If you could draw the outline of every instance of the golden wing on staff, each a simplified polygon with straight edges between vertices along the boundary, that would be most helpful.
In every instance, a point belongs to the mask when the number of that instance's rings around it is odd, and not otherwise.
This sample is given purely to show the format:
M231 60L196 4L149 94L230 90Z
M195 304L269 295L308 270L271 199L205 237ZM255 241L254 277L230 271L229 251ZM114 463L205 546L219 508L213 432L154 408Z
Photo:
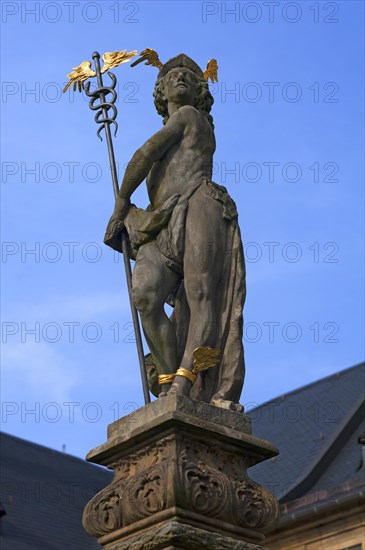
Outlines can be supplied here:
M204 79L207 80L210 78L213 83L218 81L218 66L217 61L216 59L212 59L208 61L206 69L203 73Z
M66 92L72 83L74 92L78 86L80 93L84 86L83 82L84 83L88 78L96 76L96 74L91 68L91 61L84 61L78 66L74 68L72 72L66 76L70 79L62 92Z
M122 51L106 52L102 55L102 59L104 63L101 69L101 73L103 73L110 69L118 66L123 63L129 62L131 58L137 54L137 49L127 53L127 49Z
M151 48L147 48L144 50L138 55L142 56L137 60L131 64L131 67L134 67L140 63L144 61L145 61L145 65L149 65L154 66L160 69L161 69L163 65L158 56L157 52Z

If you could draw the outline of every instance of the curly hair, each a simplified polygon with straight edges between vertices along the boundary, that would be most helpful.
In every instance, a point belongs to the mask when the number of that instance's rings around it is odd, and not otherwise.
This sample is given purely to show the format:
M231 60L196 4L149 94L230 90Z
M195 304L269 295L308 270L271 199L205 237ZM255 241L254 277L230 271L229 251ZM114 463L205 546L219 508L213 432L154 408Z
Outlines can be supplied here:
M198 86L198 91L194 107L207 117L207 118L214 129L213 119L210 113L214 100L209 90L208 82L200 79L195 76ZM156 82L153 94L154 100L154 104L159 115L163 116L163 124L165 124L169 118L168 109L168 102L164 92L165 84L165 80L168 75L168 72L165 76L158 80Z

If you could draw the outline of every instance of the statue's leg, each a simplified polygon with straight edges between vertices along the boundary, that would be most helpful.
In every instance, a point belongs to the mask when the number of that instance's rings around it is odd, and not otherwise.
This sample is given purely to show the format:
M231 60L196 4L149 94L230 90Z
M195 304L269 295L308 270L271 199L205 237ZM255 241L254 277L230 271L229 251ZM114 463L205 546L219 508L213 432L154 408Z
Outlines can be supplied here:
M177 368L176 336L172 325L164 309L165 300L178 284L178 275L164 265L160 252L155 242L151 242L141 246L138 252L132 278L132 295L134 303L140 315L146 340L157 367L159 374L173 374ZM161 392L165 392L170 388L170 384L164 384Z
M190 200L186 222L184 260L184 284L188 303L190 310L190 320L187 340L183 358L179 367L191 371L193 364L193 350L199 347L211 346L216 347L217 341L218 321L216 317L217 303L220 303L221 299L219 282L221 277L226 238L226 222L223 217L222 211L223 207L221 203L205 195L198 190ZM170 392L189 395L192 383L189 379L182 375L176 376Z

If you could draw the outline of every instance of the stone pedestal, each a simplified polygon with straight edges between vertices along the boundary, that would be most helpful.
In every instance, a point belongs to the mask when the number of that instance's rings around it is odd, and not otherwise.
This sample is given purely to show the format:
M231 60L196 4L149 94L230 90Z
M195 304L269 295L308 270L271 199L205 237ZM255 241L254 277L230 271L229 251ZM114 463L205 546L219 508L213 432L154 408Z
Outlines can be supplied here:
M114 470L114 480L88 503L84 511L83 524L87 532L99 538L99 542L105 550L255 550L261 548L265 532L274 526L279 514L278 503L271 494L248 477L247 468L279 453L272 444L251 435L250 419L244 414L223 409L182 396L166 396L109 425L107 442L91 451L86 459Z

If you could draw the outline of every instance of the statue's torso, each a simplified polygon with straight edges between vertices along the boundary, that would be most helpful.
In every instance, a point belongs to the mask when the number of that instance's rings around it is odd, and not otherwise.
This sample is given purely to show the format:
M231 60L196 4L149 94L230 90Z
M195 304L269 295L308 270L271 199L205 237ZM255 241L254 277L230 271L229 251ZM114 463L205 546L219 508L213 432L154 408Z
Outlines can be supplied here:
M195 109L190 109L184 112L185 129L181 139L167 151L163 158L154 163L147 178L147 185L149 196L152 205L155 209L175 193L183 194L199 180L203 178L212 179L212 160L215 149L215 142L214 131L207 117Z

